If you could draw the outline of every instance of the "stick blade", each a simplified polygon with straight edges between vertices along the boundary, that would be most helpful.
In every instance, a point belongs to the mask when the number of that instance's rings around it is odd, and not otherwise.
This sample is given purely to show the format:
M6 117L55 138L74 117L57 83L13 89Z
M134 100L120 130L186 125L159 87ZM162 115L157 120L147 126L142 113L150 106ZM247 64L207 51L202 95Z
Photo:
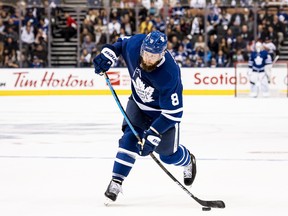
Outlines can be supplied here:
M225 203L221 200L210 201L206 201L198 199L198 201L197 199L198 203L202 205L202 206L214 208L225 208Z

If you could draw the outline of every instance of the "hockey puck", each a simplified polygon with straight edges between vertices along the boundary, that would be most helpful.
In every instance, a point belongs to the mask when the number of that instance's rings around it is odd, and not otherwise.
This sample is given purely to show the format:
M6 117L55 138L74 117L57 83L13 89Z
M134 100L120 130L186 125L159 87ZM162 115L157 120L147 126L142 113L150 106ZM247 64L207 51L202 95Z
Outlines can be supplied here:
M202 207L202 211L210 211L212 209L209 207Z

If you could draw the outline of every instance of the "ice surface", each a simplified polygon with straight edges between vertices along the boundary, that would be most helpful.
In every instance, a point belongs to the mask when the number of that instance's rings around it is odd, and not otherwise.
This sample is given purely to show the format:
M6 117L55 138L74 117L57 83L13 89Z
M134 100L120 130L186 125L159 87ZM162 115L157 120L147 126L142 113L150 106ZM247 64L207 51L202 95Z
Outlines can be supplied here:
M184 113L181 130L181 142L193 152L197 159L198 173L193 185L189 190L200 199L209 200L222 199L226 204L226 209L213 209L208 212L203 212L200 205L191 198L161 170L149 156L144 158L139 157L133 169L123 185L124 195L119 195L117 202L109 207L104 206L104 192L110 180L114 157L117 150L118 140L121 135L120 127L122 120L121 114L112 96L58 96L32 97L0 97L0 216L79 216L118 215L122 216L149 215L163 215L167 216L182 215L202 215L241 216L245 215L278 216L287 215L288 191L288 99L259 99L223 97L207 97L185 96ZM167 165L168 170L180 180L182 180L182 168ZM124 107L127 96L120 97Z

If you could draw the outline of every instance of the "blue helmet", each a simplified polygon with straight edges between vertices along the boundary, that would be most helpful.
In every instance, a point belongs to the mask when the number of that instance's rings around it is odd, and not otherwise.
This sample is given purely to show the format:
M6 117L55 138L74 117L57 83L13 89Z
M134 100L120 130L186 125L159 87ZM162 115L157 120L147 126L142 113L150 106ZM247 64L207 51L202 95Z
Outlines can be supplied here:
M141 47L141 52L146 51L155 54L161 54L167 47L167 36L163 33L159 31L153 31L147 35L143 41Z

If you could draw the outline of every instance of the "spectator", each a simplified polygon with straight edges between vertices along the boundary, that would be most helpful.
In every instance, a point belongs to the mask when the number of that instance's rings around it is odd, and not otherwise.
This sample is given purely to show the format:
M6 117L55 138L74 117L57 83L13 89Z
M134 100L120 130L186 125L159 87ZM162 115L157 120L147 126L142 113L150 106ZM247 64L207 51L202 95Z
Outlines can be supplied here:
M91 67L92 60L92 56L91 53L88 52L86 48L85 47L82 51L82 53L80 57L80 66L83 67Z
M264 28L262 24L261 24L259 25L258 26L257 36L256 40L264 41L267 36L267 33Z
M211 63L212 65L212 60L214 59L216 64L216 67L226 67L227 61L227 57L220 48L215 58L213 58L212 57Z
M153 27L153 24L151 20L150 21L150 17L147 16L145 20L142 22L140 24L139 32L143 34L147 34L151 32Z
M218 53L219 45L216 39L215 40L216 36L217 35L210 35L209 38L208 44L207 44L210 51L211 51L212 55L212 57L216 57L214 56Z
M194 67L199 67L200 68L205 66L204 62L202 57L198 56L197 55L196 60Z
M23 26L21 30L21 38L23 49L26 51L25 54L26 55L28 56L28 60L31 59L31 54L32 52L35 39L34 30L33 32L33 27L32 27L30 22L27 22L26 26Z
M197 35L203 34L204 32L204 24L203 20L204 20L202 16L198 15L196 15L193 20L192 23L191 29L191 33L190 33L192 36Z
M75 20L76 19L74 19L69 15L70 14L66 12L65 14L64 12L64 16L66 20L66 27L61 31L62 37L64 37L66 42L69 42L71 38L75 36L77 32L77 24Z
M91 39L93 38L93 35L85 26L80 34L80 42L81 44L84 43L86 37L88 34Z
M16 56L11 54L9 55L5 55L4 58L4 62L3 67L10 68L17 68L19 67Z
M231 28L233 32L233 34L238 35L240 32L241 27L244 23L245 22L245 18L243 13L240 9L240 8L237 7L235 8L235 12L236 13L232 14L231 19L229 26L229 28Z
M181 43L181 45L179 45L178 50L175 52L174 57L179 66L182 67L183 63L185 62L188 57L188 55L186 51L185 52L184 47Z
M248 56L247 47L248 43L246 43L240 35L238 37L237 35L236 42L234 44L233 48L233 52L236 53L237 56L237 51L241 50L239 51L241 51L241 55L243 55L244 60L247 60L248 62Z
M201 35L200 34L197 38L197 41L196 41L194 46L195 48L200 47L204 49L206 45L204 41L204 37Z
M190 0L190 7L195 8L205 8L206 4L206 0Z
M273 18L272 26L275 30L277 32L278 40L279 44L280 44L284 41L284 37L286 33L286 28L284 23L282 19L282 21L279 21L279 19L278 15L274 15Z
M38 63L34 65L36 66L39 67L46 67L47 65L47 52L41 44L39 44L39 46L38 44L33 52L33 59L34 63ZM37 59L34 58L37 57Z
M101 28L99 27L97 27L94 33L95 34L95 38L96 50L100 50L100 49L102 46L103 45L107 43L107 37L105 33L103 33Z
M166 28L166 27L165 23L161 17L162 16L157 15L159 16L155 16L153 20L152 19L153 25L155 28L157 30L164 33Z
M44 68L44 66L40 59L36 56L33 56L33 59L30 66L32 68Z
M242 24L241 31L240 36L241 36L244 41L245 41L246 45L251 41L253 40L253 32L249 32L248 30L248 26L244 24L243 26Z
M120 30L121 26L116 17L112 17L112 21L108 24L108 31L111 36L115 30L116 34L120 34Z
M91 54L96 53L96 44L93 42L92 41L90 36L88 35L86 35L84 41L82 45L82 52L85 48L87 51L87 52Z
M4 35L5 33L5 27L6 27L3 22L2 18L0 16L0 34Z
M135 31L135 23L131 22L131 20L129 14L126 14L122 16L121 28L123 28L127 36L128 35L132 35Z
M277 49L274 43L273 43L271 38L267 37L266 38L263 44L264 51L265 50L267 50L268 53L271 57L272 61L274 60L276 53Z

